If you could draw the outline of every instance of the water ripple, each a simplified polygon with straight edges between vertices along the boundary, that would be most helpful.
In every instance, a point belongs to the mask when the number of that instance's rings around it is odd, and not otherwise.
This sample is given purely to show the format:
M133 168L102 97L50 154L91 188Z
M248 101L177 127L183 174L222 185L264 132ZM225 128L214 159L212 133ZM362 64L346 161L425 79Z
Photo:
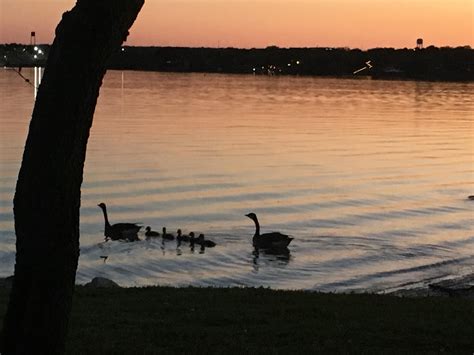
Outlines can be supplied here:
M474 193L472 157L473 109L471 84L366 81L312 78L279 78L244 76L126 72L123 87L121 72L109 71L102 86L89 141L81 204L81 254L76 281L83 284L96 276L108 277L125 286L163 285L182 286L265 286L288 289L335 290L382 290L433 278L472 272L474 241L474 204L466 198ZM15 242L12 201L33 102L30 87L18 84L17 78L0 69L0 97L6 97L0 108L0 167L0 277L11 275L15 260ZM159 230L162 226L205 234L218 245L204 250L161 240L145 240L143 229L139 235L143 240L135 243L103 242L104 219L97 205L106 201L111 222L139 222ZM256 253L251 242L256 227L243 215L251 211L258 213L263 232L277 230L295 237L286 254Z

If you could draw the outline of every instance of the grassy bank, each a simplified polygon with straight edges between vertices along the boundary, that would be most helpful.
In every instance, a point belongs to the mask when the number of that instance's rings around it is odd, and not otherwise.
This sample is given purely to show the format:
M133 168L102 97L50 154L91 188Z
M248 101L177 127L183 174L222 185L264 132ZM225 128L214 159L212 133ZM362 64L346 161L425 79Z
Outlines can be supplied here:
M427 298L400 298L391 296L318 294L302 292L274 291L266 289L203 289L193 288L91 289L77 287L67 347L69 353L207 353L341 353L457 353L472 354L474 350L474 303L473 299L431 297ZM0 313L3 317L8 296L8 290L0 289Z

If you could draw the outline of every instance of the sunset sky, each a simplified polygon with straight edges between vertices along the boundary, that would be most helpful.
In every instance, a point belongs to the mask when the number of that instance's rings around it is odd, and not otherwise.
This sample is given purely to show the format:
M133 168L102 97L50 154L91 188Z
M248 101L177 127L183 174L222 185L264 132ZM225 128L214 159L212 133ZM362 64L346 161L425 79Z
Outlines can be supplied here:
M473 30L473 0L263 0L147 0L132 29L127 45L234 47L265 47L269 45L288 47L346 46L354 48L393 47L398 48L413 47L418 36L424 38L425 45L448 46L469 45L474 47ZM73 7L76 0L0 0L0 43L29 43L29 31L37 31L37 43L51 43L55 28L63 12Z

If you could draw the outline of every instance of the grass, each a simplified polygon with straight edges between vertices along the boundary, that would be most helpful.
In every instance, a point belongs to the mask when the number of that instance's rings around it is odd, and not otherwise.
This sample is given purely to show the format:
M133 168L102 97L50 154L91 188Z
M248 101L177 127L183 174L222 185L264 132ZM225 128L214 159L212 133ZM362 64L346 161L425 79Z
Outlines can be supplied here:
M224 353L247 354L267 353L274 354L301 353L365 353L369 354L432 353L449 353L472 354L474 350L474 303L472 299L450 298L401 298L389 296L369 295L320 294L297 291L275 291L267 289L241 289L183 288L179 289L163 287L119 289L91 289L77 286L66 352L74 354L92 353L165 354L184 353L197 354ZM4 315L8 290L0 289L0 315Z

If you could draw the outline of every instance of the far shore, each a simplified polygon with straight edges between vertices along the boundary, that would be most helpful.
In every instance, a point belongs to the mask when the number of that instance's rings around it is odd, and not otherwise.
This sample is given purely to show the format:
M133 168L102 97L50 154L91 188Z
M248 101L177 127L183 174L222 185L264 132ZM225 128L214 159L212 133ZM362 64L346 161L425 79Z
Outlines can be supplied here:
M243 49L233 48L155 47L141 47L125 46L113 56L108 65L109 69L186 73L206 73L243 74L273 76L305 76L347 78L365 78L391 80L474 82L474 50L467 45L454 48L448 47L406 48L402 49L386 48L376 48L365 50L346 48L317 47L313 48L281 48L274 46L263 48ZM14 44L0 44L0 66L13 68L45 66L51 46L47 44L30 45Z

